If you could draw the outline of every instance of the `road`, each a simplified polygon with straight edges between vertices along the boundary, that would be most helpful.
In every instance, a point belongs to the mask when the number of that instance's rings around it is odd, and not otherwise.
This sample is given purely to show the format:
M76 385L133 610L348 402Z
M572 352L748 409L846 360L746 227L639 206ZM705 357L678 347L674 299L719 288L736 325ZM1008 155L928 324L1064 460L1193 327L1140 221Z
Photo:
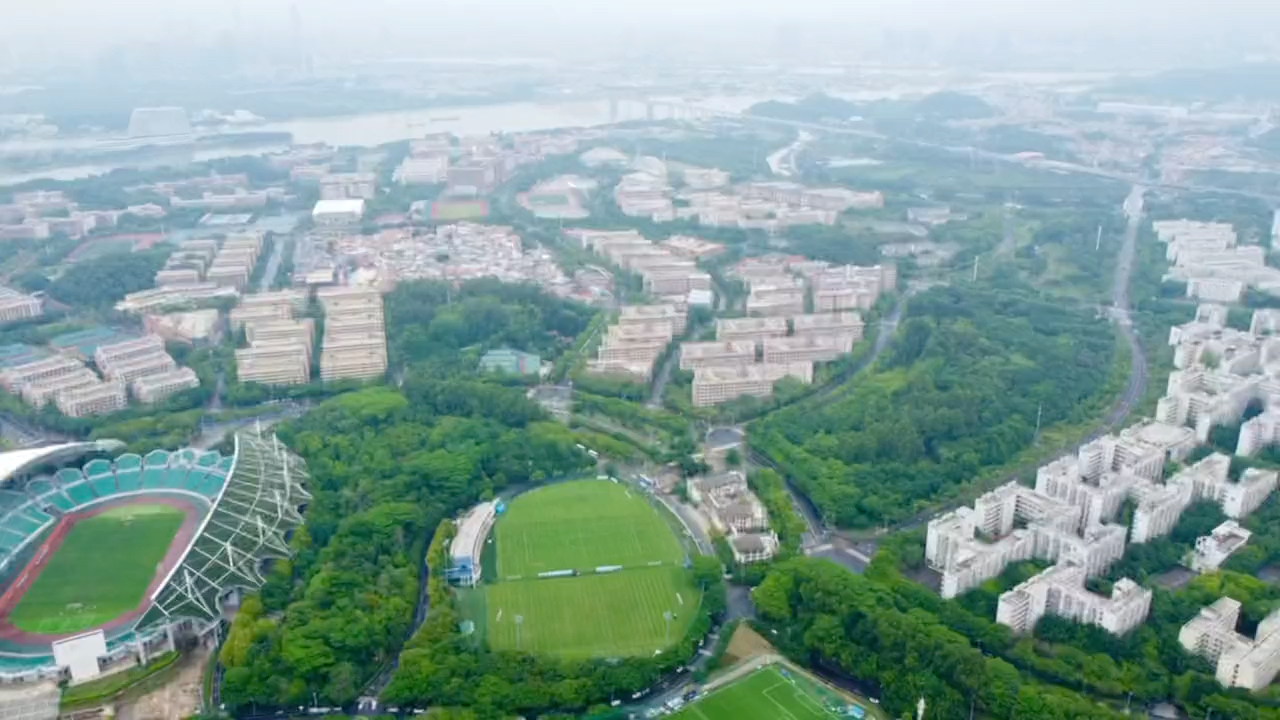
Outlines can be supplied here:
M1145 186L1135 185L1124 202L1123 209L1128 220L1115 270L1110 312L1131 351L1130 373L1124 391L1107 414L1088 435L1078 442L1060 449L1060 455L1077 453L1080 447L1117 428L1128 418L1144 395L1148 378L1148 361L1131 320L1130 286L1135 263L1137 237L1144 213ZM957 501L915 515L899 523L888 526L879 532L907 530L919 527L938 514L965 505L968 501ZM849 543L867 542L867 534L839 531L834 536ZM1019 476L1035 469L1040 463L1034 465L1021 467L1000 479L999 484L1015 481Z
M283 253L285 246L289 244L285 235L279 234L275 234L273 240L273 250L258 284L257 292L265 292L269 290L271 285L275 278L283 258Z
M876 362L889 345L898 327L908 299L919 288L909 288L900 295L888 316L881 320L871 351L865 356L847 373L820 388L814 393L805 397L801 402L822 400L846 385L849 380ZM812 503L794 487L789 477L770 459L752 448L747 444L746 457L751 464L776 470L783 477L794 508L807 525L802 545L807 549L829 542L829 532Z
M798 175L799 171L796 160L798 153L807 143L813 139L813 135L801 129L797 138L792 144L777 151L768 156L767 162L773 174L785 177L793 177Z

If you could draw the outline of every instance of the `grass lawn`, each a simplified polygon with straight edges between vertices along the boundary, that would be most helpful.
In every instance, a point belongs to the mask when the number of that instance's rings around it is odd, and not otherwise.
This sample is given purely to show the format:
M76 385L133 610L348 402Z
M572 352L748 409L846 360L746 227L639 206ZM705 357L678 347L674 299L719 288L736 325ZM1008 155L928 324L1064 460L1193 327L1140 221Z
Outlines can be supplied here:
M675 720L832 720L854 716L840 714L827 707L831 705L843 705L847 701L802 675L775 665L770 665L713 691L671 717ZM878 707L862 705L866 719L877 720L884 717Z
M513 649L571 657L615 657L648 655L681 638L695 617L700 601L699 591L693 584L689 570L670 566L627 570L608 574L549 579L537 579L498 583L485 587L486 638L493 649ZM672 611L669 637L663 613ZM517 647L516 615L522 616Z
M137 607L184 519L183 511L166 505L130 505L112 509L76 523L7 619L19 629L39 633L67 633L93 628Z
M497 579L530 578L541 572L571 569L586 571L605 565L644 566L657 562L672 564L684 559L684 550L668 524L648 500L624 485L605 480L585 480L548 486L519 496L513 500L495 525L494 533L497 555Z

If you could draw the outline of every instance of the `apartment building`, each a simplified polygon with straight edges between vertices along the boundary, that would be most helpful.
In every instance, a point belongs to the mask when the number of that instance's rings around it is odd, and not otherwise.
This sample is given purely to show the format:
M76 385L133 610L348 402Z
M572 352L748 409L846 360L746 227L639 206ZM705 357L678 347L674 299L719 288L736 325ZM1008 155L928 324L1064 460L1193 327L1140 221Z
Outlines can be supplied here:
M0 287L0 322L14 322L38 317L43 314L43 305L40 299L17 291L7 287Z
M796 315L791 318L791 323L794 336L801 337L815 335L840 336L847 336L852 338L855 343L863 339L865 323L860 313L852 311Z
M102 382L76 388L58 393L55 402L61 412L70 417L82 417L110 413L127 407L127 396L124 384L119 382Z
M9 368L0 373L0 384L11 393L17 393L22 386L72 374L84 368L84 363L74 358L61 355L56 355L43 359Z
M624 342L660 342L664 344L670 342L673 337L673 325L669 318L650 322L639 322L622 325L616 324L609 327L606 334L607 341Z
M292 318L293 313L290 307L286 305L257 305L249 306L242 304L230 310L229 317L230 328L237 331L249 325L263 323L288 320Z
M137 379L151 375L165 374L175 370L177 365L173 358L163 351L158 351L147 355L113 362L107 369L99 367L106 379L127 384Z
M373 173L357 173L333 173L321 177L319 182L321 199L332 201L351 199L372 200L376 196L377 184L377 176Z
M304 384L310 380L309 346L293 342L282 343L262 343L235 351L238 379L242 382L256 382L264 384L279 385Z
M673 304L638 305L625 305L620 307L617 324L621 326L667 320L671 322L673 335L678 336L684 333L687 325L687 313L681 311Z
M114 364L125 363L164 352L164 346L163 339L155 335L146 335L139 338L99 346L94 351L94 361L100 370L107 372Z
M704 272L693 270L645 270L641 272L645 292L654 295L683 295L695 290L711 290L712 285L710 275Z
M385 373L387 365L387 355L385 337L382 333L361 335L343 335L335 338L326 331L321 357L321 379L327 381L342 379L366 379L378 377Z
M744 365L755 363L757 345L753 342L731 341L713 341L711 342L684 342L680 348L680 369L685 370L695 370L702 367Z
M790 363L786 364L757 364L734 367L708 367L695 370L692 390L694 407L704 407L714 405L744 396L767 397L772 395L775 383L787 377L792 377L804 383L812 382L813 367L811 363Z
M1055 615L1081 623L1095 625L1114 635L1123 635L1142 624L1148 615L1153 594L1127 577L1116 582L1109 597L1092 593L1085 588L1086 569L1077 565L1058 563L999 596L996 620L1019 634L1030 633L1044 615Z
M178 392L189 389L199 387L200 381L195 371L186 367L180 367L168 372L140 377L132 381L130 387L135 398L140 402L150 404L159 402Z
M198 283L203 280L202 274L199 269L189 268L178 268L162 269L157 272L154 279L156 286L193 284Z
M98 376L87 368L82 368L66 375L34 381L24 385L20 389L20 397L28 404L36 408L41 408L50 402L55 400L59 393L89 386L96 386L101 382Z
M119 311L129 313L151 313L174 309L195 307L199 304L221 299L234 299L240 295L236 287L220 286L215 283L199 283L188 285L160 287L128 294L114 306Z
M1251 468L1244 470L1235 482L1230 479L1230 457L1221 453L1214 453L1189 467L1184 469L1169 479L1168 484L1173 485L1186 484L1190 486L1194 497L1218 503L1227 517L1237 519L1244 517L1256 510L1276 489L1279 475L1276 471Z
M1244 546L1251 537L1252 533L1242 527L1233 520L1228 520L1213 529L1209 535L1197 538L1194 550L1187 559L1186 564L1192 570L1199 573L1214 572L1235 552Z
M767 363L819 362L829 362L844 354L851 352L854 342L852 336L826 335L807 335L779 338L767 338L763 340L763 360Z
M1179 462L1188 456L1196 445L1195 433L1191 429L1153 421L1125 428L1117 435L1107 435L1083 446L1080 451L1082 475L1092 481L1101 476L1103 472L1124 470L1152 480L1161 478L1166 460Z
M1225 687L1240 687L1252 691L1262 690L1271 684L1280 668L1280 611L1274 611L1258 624L1253 640L1236 631L1240 617L1241 603L1229 597L1223 597L1202 609L1198 615L1183 626L1179 634L1179 642L1187 651L1205 658L1215 666L1215 679Z
M244 325L246 338L250 344L263 343L281 343L294 342L308 348L308 357L314 340L314 321L310 317L299 320L272 320L251 322Z
M746 307L748 314L752 315L770 317L782 316L786 317L803 313L805 309L806 291L802 288L790 288L760 289L753 287L748 297Z
M739 341L759 343L768 338L776 338L785 337L788 331L787 320L782 317L761 317L759 318L721 318L716 320L716 339L722 341Z

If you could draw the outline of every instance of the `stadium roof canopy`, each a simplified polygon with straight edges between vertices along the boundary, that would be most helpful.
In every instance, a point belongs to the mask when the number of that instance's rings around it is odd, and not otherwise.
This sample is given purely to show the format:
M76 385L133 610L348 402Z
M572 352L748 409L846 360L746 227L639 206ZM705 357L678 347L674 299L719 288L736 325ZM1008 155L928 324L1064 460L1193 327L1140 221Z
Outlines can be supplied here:
M181 559L151 597L153 604L136 626L140 630L157 623L188 619L203 623L219 621L223 615L218 601L228 589L256 590L265 582L260 571L260 563L266 558L287 558L289 553L285 533L303 522L298 507L311 498L302 485L307 479L305 464L271 435L263 437L255 432L241 432L234 435L235 458L227 480L200 528Z
M98 452L115 452L124 447L124 443L116 440L98 440L94 441L63 443L34 448L29 448L0 453L0 483L4 483L14 476L31 467L43 464L64 463L82 456Z

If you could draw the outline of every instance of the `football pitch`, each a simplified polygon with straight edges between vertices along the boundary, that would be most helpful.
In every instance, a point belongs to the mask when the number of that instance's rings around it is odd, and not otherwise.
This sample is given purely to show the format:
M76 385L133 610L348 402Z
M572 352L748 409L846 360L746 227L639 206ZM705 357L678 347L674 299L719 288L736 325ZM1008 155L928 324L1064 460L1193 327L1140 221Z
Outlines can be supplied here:
M715 690L672 716L674 720L836 720L851 717L828 709L827 702L843 703L833 695L825 699L814 683L808 679L774 665L770 665ZM866 718L882 718L877 709L864 709Z
M70 633L88 629L109 621L137 607L185 517L182 511L171 506L138 504L115 508L77 522L70 530L31 586L8 617L9 622L21 630L47 634Z
M585 480L551 485L516 497L493 527L496 574L484 588L483 605L473 613L490 647L579 658L649 655L682 638L699 610L701 596L684 564L685 551L673 528L638 490L606 480ZM539 573L568 570L579 573L571 577L539 578ZM619 570L597 574L596 567L621 566Z
M486 588L487 640L493 649L553 654L565 657L617 657L649 655L682 637L698 611L700 595L686 569L678 567L654 567L597 575L497 583ZM671 612L669 636L664 613ZM517 629L516 617L523 619Z
M553 485L523 494L514 499L495 525L494 535L496 546L498 580L533 577L542 572L565 570L589 571L598 566L619 565L626 567L645 566L657 562L670 565L684 558L684 550L670 526L646 498L624 485L605 480L584 480Z

